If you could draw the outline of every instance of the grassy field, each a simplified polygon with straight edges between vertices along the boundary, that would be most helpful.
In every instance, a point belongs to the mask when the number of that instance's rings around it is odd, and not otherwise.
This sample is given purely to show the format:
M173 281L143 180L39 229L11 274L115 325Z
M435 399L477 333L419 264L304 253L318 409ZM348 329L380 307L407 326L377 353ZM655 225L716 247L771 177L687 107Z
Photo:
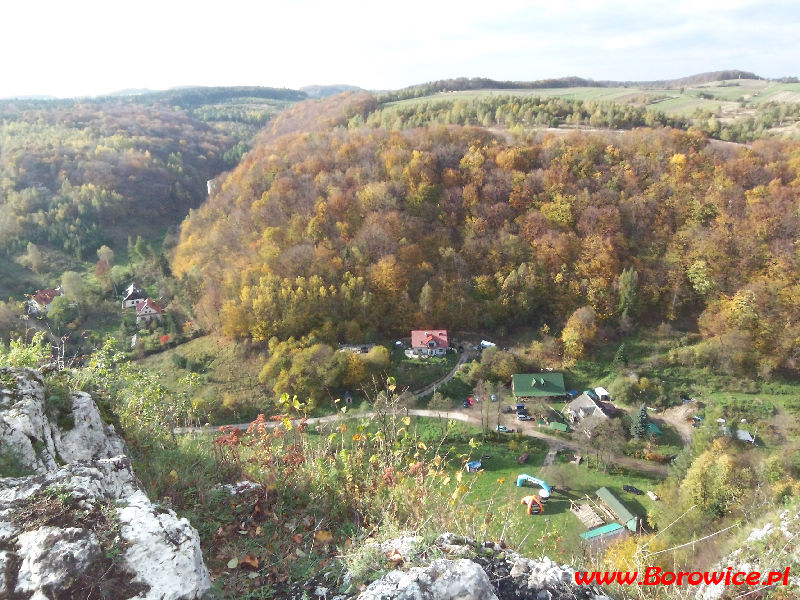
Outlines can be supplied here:
M442 483L440 490L450 501L440 508L451 513L453 531L479 539L504 539L512 546L532 556L548 555L555 560L568 562L586 551L578 535L587 529L570 511L570 500L580 500L587 494L593 498L597 489L604 486L615 492L631 511L645 518L652 501L645 496L633 496L622 491L622 485L629 484L644 490L653 489L657 482L647 476L618 469L605 472L599 468L567 464L572 455L558 455L554 465L542 467L548 449L544 442L523 436L491 434L482 442L480 428L458 422L450 423L445 442L439 446L446 423L437 419L412 418L407 427L410 434L426 444L426 452L431 455L437 451L447 457L450 480ZM523 496L538 493L538 488L516 486L517 476L523 473L543 479L554 489L553 497L546 503L544 514L529 516L520 501ZM353 444L351 438L355 433L375 430L374 423L356 419L312 427L307 443L324 444L332 432L341 432L342 423L346 428L342 439L347 449ZM460 468L464 461L478 459L483 462L483 470L477 473L467 473ZM192 436L196 443L210 447L211 437ZM450 495L464 485L463 491L454 502ZM519 464L518 459L523 452L529 455L526 464Z
M501 89L445 92L423 97L404 100L387 104L387 106L400 106L435 100L448 100L459 99L468 101L488 96L525 96L552 97L585 101L589 100L648 105L667 114L679 116L692 116L698 109L714 112L722 111L732 116L752 113L753 105L769 102L780 102L789 103L800 102L800 83L779 83L760 80L730 80L677 89L666 89L635 87L585 87L499 90Z
M254 418L260 412L271 412L272 403L265 393L264 387L258 383L258 375L267 358L257 352L249 352L246 347L212 335L208 335L196 339L169 350L149 356L137 362L140 366L151 369L159 373L164 384L170 389L177 391L180 387L179 380L187 374L187 370L177 368L173 362L173 355L177 354L202 364L205 371L201 376L203 380L197 400L209 407L226 407L225 413L229 422L237 422Z
M391 354L392 363L389 374L395 377L399 388L413 391L421 389L439 379L451 371L459 359L458 353L449 352L443 357L431 357L424 359L414 359L405 357L403 349L394 348Z
M464 474L469 490L461 501L482 512L490 511L495 519L483 534L497 540L505 529L505 537L522 551L532 555L549 554L555 561L583 555L584 549L579 535L588 529L570 512L570 500L580 500L587 494L593 498L597 489L604 486L615 492L631 511L645 518L652 500L645 496L633 496L622 491L622 485L629 484L644 490L653 489L658 482L648 476L620 469L604 472L600 469L568 464L560 457L553 465L542 467L547 448L537 440L508 436L513 443L486 442L473 450L472 456L478 458L484 454L492 457L483 461L484 471L477 474ZM545 506L545 514L528 516L520 501L524 496L537 493L538 488L516 487L516 477L523 473L542 479L557 489ZM521 465L516 460L523 451L530 454L527 464ZM478 531L469 533L474 535L482 532Z

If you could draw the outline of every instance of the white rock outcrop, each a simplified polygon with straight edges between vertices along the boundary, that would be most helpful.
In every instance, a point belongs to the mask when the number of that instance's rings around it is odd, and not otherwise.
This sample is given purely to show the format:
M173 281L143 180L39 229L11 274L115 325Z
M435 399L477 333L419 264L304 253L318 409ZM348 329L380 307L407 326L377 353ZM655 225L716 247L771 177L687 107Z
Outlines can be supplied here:
M436 559L427 567L414 567L407 571L394 570L373 583L358 596L358 600L385 600L389 599L402 600L471 600L475 599L498 600L484 570L476 563L467 559L452 560L444 559Z
M81 392L70 393L72 427L64 431L47 416L46 385L37 371L2 369L4 389L0 389L0 451L14 454L21 468L34 474L24 477L0 477L0 598L21 597L42 600L63 597L106 597L149 600L198 600L210 590L210 576L203 562L198 535L188 521L150 503L124 454L124 443L111 426L105 424L91 396Z
M373 544L389 557L402 555L401 566L373 582L357 595L357 600L503 600L512 598L522 600L609 600L603 591L595 586L579 586L575 584L574 569L566 565L560 565L546 558L538 560L528 559L495 543L478 544L475 540L450 533L444 533L432 544L426 545L421 538L408 536ZM433 553L449 557L425 561L422 557ZM346 596L333 596L334 600Z
M791 507L772 514L766 518L762 526L752 529L745 540L722 559L711 571L724 572L730 567L732 572L758 572L762 574L760 582L766 581L770 572L783 572L788 568L789 574L773 585L782 591L789 590L795 594L800 588L800 576L796 575L800 567L800 546L797 542L800 537L800 504L796 502ZM741 586L728 586L721 584L704 584L698 587L695 596L696 600L717 600L743 594ZM748 591L752 594L760 588L756 586Z

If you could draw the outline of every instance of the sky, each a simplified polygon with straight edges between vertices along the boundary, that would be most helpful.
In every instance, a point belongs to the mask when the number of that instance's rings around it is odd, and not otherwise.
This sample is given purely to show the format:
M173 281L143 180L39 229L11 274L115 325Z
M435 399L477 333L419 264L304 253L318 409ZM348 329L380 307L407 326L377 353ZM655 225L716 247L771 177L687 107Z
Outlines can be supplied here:
M258 85L295 88L312 84L350 84L373 90L390 89L451 77L486 77L504 80L531 80L572 75L600 80L657 80L725 69L742 69L765 77L800 76L800 3L795 0L677 0L669 2L638 0L507 0L407 0L395 2L352 0L217 0L137 0L31 0L5 3L0 7L0 97L39 95L66 97L100 95L126 89L161 89L190 85Z

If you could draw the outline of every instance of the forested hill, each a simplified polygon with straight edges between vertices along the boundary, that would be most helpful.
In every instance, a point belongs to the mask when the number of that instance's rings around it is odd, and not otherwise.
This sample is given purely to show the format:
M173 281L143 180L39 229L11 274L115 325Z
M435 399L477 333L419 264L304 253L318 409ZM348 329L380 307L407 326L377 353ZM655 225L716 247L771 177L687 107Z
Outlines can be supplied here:
M257 340L300 338L355 341L430 326L501 332L512 326L546 324L558 331L568 319L580 333L581 323L631 324L676 319L695 324L708 340L708 361L730 360L743 370L797 368L799 261L795 243L800 233L800 144L781 141L763 141L720 155L699 131L684 132L666 128L631 132L509 137L476 127L432 124L422 128L360 127L370 102L357 96L296 106L244 159L212 198L185 221L174 261L175 272L202 279L204 292L197 301L206 311L220 309L220 327L229 335Z
M123 97L109 97L81 100L8 100L0 102L0 260L25 262L29 246L34 244L36 257L43 252L52 260L37 260L32 269L40 274L56 268L54 263L94 258L94 252L104 243L118 250L124 249L128 238L160 239L168 228L177 226L192 207L199 206L207 194L206 181L235 166L250 144L252 136L285 107L307 95L299 91L252 87L248 88L193 88ZM14 276L3 270L0 298L32 291L33 282L22 283L18 270Z

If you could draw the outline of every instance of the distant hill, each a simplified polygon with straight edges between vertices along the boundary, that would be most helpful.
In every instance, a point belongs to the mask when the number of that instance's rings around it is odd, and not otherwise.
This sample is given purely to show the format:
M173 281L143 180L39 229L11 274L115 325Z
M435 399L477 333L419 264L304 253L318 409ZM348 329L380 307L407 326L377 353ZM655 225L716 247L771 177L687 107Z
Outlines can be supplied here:
M99 245L106 244L117 250L123 249L129 236L151 240L160 239L168 228L177 225L191 208L197 207L207 195L207 181L236 165L250 146L252 136L289 105L307 96L298 90L256 87L183 88L157 92L128 90L129 94L87 99L13 99L0 101L0 137L3 141L3 151L0 155L0 261L12 266L0 270L0 297L31 288L26 273L14 263L33 243L47 253L49 261L41 267L43 273L67 260L91 259Z
M460 78L439 80L387 92L379 96L379 101L391 101L425 96L442 92L487 89L534 89L584 87L624 87L628 86L666 88L672 88L731 79L762 79L754 73L736 70L728 70L697 74L679 79L646 81L627 81L595 80L572 76L526 81L497 80L486 78Z
M187 108L244 98L253 98L288 101L294 102L307 99L308 95L302 91L285 88L277 88L257 86L233 86L201 87L174 88L167 90L136 95L134 100L140 102L165 102L171 105Z
M300 91L305 93L310 98L322 98L338 94L344 92L353 92L364 91L363 88L356 86L344 84L338 84L334 85L313 85L301 87Z

